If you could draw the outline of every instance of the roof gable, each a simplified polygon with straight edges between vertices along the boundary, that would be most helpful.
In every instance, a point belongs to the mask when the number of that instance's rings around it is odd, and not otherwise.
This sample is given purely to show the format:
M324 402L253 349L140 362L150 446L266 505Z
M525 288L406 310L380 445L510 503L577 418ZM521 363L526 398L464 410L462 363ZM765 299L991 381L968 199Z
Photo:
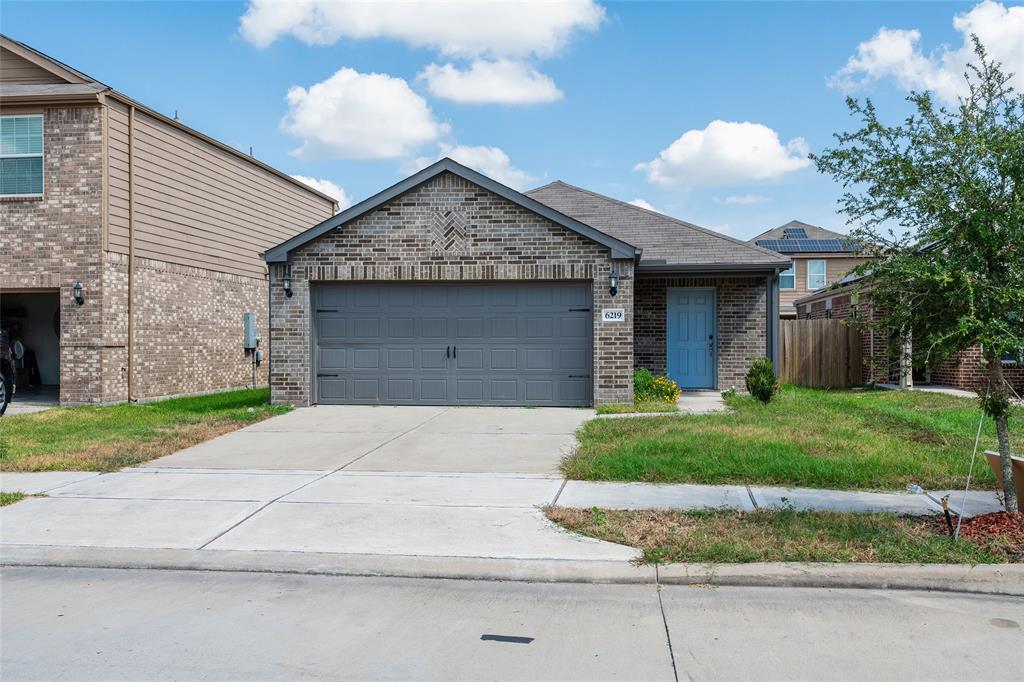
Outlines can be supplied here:
M534 199L518 192L446 157L413 175L267 251L263 256L267 263L286 262L290 252L334 230L379 207L444 172L450 172L503 198L610 249L612 259L634 259L639 252L635 246L561 213Z
M641 248L643 255L639 268L687 270L691 271L739 269L758 269L767 270L788 265L788 260L783 259L776 253L697 225L562 182L558 181L529 191L527 195L563 213Z
M849 240L847 235L797 220L792 220L785 224L768 230L748 240L752 243L762 240L779 240L792 237L788 234L801 229L806 236L801 238L816 240L834 239Z
M63 83L78 84L99 82L94 79L22 43L0 33L0 57L3 63L4 82L19 82L27 84ZM11 78L8 74L15 74Z

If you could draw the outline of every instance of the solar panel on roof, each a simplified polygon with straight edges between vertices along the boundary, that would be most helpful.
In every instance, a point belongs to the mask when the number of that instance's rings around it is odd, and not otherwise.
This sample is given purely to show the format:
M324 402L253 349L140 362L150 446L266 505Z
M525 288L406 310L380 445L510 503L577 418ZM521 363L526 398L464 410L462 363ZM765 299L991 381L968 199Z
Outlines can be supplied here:
M809 239L771 239L767 240L757 240L756 244L761 247L783 253L803 253L849 252L858 250L857 245L850 240L836 239L825 239L821 240Z
M808 237L805 228L784 228L783 232L784 234L784 239L807 239Z

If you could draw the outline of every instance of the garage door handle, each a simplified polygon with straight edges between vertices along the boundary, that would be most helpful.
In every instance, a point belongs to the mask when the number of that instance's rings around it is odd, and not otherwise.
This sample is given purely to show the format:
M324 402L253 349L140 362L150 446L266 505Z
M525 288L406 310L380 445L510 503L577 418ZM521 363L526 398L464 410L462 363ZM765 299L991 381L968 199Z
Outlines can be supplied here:
M324 378L337 377L340 375L336 374L318 373L317 372L317 377L320 378Z
M446 359L449 359L450 357L450 346L446 346Z
M570 312L591 312L591 308L574 308L567 310Z
M457 358L457 346L453 346L453 353L452 357L455 358Z
M338 309L321 309L319 308L315 311L318 313L333 313L338 312Z

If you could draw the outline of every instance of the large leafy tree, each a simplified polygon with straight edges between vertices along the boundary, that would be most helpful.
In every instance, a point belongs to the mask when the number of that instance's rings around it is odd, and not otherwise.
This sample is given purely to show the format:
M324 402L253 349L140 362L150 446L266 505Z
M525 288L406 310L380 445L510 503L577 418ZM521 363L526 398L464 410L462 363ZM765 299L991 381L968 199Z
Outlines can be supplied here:
M957 352L982 344L985 376L977 388L984 411L995 421L1001 457L1006 509L1016 510L1008 431L1010 396L1001 361L1005 353L1019 353L1024 344L1024 97L1008 85L1011 77L988 55L978 39L973 37L977 60L965 72L965 93L954 108L937 106L929 92L913 92L908 98L914 112L899 124L884 124L871 101L846 100L852 115L860 119L861 129L836 135L837 145L812 157L820 171L833 176L846 188L840 202L851 222L860 225L851 236L877 250L878 259L860 268L875 317L862 322L912 341L904 347L917 366L931 366Z

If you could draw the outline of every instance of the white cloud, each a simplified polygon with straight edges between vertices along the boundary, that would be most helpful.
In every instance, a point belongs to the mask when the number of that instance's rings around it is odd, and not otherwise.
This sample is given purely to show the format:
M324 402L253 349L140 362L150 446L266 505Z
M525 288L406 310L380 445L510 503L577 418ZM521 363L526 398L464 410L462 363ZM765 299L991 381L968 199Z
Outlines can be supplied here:
M731 225L727 223L722 224L704 226L707 228L723 234L729 235L731 231Z
M687 187L724 185L745 182L777 179L785 174L808 166L808 146L802 138L796 138L783 145L775 131L761 124L746 122L730 122L714 120L705 129L687 131L650 162L637 164L635 169L646 172L648 181L663 187Z
M403 165L403 170L410 174L418 171L444 157L448 157L493 179L516 190L522 190L537 178L512 165L510 158L502 149L496 147L480 146L452 145L441 144L439 154L432 157L419 157Z
M256 46L265 47L284 35L291 35L310 45L330 45L341 39L387 38L402 41L412 46L433 48L447 55L468 58L484 55L501 56L550 56L563 48L576 31L595 31L605 18L605 9L591 0L561 0L557 2L453 0L438 3L427 0L356 2L333 0L252 0L240 21L241 36Z
M648 210L658 212L661 212L645 200L641 198L636 198L626 203Z
M286 98L290 109L281 124L285 131L303 139L303 144L293 152L298 156L364 159L393 158L412 153L422 145L434 141L448 132L449 127L435 119L426 101L412 90L403 79L375 73L363 74L349 68L342 68L327 80L305 88L296 85L288 91Z
M846 91L861 89L878 80L891 78L903 89L931 90L942 100L953 102L966 91L963 77L967 64L975 59L970 34L976 34L993 58L1003 63L1004 71L1016 74L1011 84L1019 90L1024 88L1024 6L1006 7L999 3L988 0L977 5L969 11L955 16L952 23L963 38L962 44L957 50L944 45L928 55L920 48L921 32L916 29L909 30L882 28L870 39L859 44L855 55L850 57L846 65L827 80L830 85Z
M738 195L728 196L723 199L717 197L713 200L717 203L732 205L750 205L764 203L768 201L767 197L750 194Z
M338 203L339 210L344 210L352 205L352 200L343 188L329 180L300 175L292 175L293 178L335 199Z
M462 103L530 104L556 101L564 96L550 77L521 62L507 59L499 59L494 61L474 60L468 69L461 69L450 63L444 65L430 64L419 74L419 78L425 81L432 95Z

